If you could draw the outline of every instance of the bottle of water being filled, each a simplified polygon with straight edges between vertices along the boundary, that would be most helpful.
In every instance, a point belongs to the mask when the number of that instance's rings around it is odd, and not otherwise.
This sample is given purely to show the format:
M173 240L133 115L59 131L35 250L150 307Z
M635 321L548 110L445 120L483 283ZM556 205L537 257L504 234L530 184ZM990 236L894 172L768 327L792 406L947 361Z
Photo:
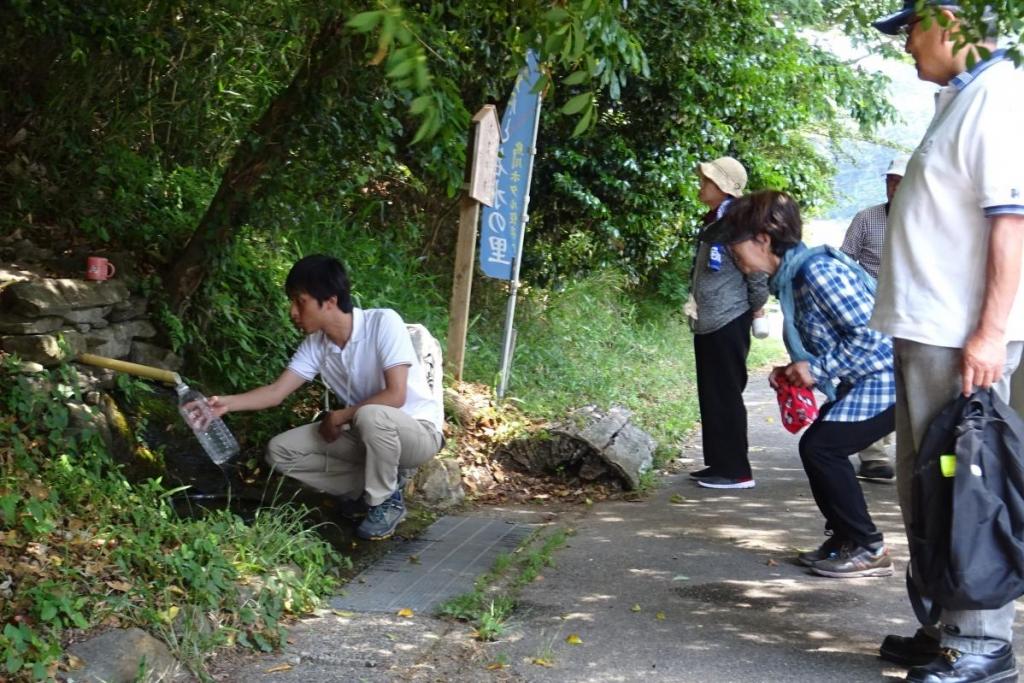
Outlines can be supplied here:
M211 460L219 465L227 461L239 452L239 446L235 438L222 419L214 416L203 394L182 383L176 386L179 411L185 421L191 428Z

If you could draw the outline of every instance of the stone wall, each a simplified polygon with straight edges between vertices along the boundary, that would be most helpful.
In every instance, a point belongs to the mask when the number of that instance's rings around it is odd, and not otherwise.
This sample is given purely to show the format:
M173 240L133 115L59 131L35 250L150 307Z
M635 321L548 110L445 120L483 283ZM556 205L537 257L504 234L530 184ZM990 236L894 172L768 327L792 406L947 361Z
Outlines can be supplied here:
M170 351L154 343L158 331L146 317L147 303L144 298L132 294L121 280L97 282L76 279L38 277L22 271L15 275L9 272L0 275L0 350L19 356L24 361L48 366L69 360L83 352L174 370L180 369L181 360ZM62 350L58 342L62 336L68 348Z

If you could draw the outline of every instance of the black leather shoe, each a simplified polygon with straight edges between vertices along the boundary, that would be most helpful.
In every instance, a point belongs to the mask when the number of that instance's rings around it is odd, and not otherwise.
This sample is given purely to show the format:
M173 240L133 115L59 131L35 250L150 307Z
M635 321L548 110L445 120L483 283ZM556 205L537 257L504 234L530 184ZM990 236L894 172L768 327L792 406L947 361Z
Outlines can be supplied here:
M1017 681L1017 670L1012 648L1008 644L993 653L987 654L964 653L950 648L943 648L939 657L927 665L914 667L908 673L906 680L913 683L992 683Z
M885 637L879 651L880 657L885 660L909 667L928 664L941 654L940 641L919 629L913 637L908 637L896 635L889 635Z

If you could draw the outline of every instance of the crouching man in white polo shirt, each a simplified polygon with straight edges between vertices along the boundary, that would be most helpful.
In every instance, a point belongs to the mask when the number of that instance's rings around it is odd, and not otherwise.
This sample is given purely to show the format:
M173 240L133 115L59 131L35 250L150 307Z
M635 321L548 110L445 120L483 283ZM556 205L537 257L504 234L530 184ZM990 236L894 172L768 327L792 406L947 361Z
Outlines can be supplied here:
M290 316L297 327L307 335L284 372L273 383L242 394L210 397L209 402L217 416L234 411L258 410L278 405L289 395L319 374L346 407L327 413L320 422L294 428L271 439L266 457L272 468L311 487L345 499L353 508L366 501L366 516L356 531L362 539L378 540L389 537L407 513L398 483L398 469L415 468L433 457L442 447L443 406L433 397L402 318L392 309L359 309L352 306L348 277L342 263L333 257L312 254L295 263L286 279L285 289L291 301Z

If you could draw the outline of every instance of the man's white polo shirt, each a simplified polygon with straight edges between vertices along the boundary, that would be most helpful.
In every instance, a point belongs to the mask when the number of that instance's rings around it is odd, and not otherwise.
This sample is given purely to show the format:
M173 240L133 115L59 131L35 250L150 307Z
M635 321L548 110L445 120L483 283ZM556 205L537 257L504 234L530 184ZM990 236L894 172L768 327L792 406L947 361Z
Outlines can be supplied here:
M962 348L977 325L985 293L991 215L1024 213L1024 73L999 54L961 75L938 93L936 115L909 163L906 174L891 204L871 327L889 335L935 346ZM1007 341L1024 340L1024 287L1020 288L1007 324Z
M367 309L353 308L353 326L351 336L344 348L340 348L321 331L308 335L294 354L288 368L307 381L312 381L319 373L335 394L347 405L354 405L385 389L384 370L400 365L409 365L406 401L401 410L415 419L429 421L441 432L443 424L443 406L438 405L428 387L425 372L417 358L407 328L398 313L390 309Z

